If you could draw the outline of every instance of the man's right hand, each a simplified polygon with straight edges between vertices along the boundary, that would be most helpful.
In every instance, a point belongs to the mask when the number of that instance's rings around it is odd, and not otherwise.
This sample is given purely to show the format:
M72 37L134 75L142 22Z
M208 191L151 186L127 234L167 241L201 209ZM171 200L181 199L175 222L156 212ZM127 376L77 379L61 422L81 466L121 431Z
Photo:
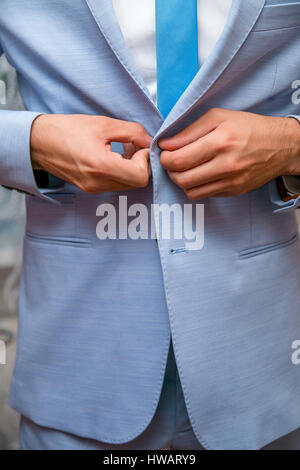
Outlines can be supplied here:
M99 116L77 115L39 115L33 123L31 134L31 156L33 169L43 170L63 180L75 185L86 193L95 193L107 191L119 191L139 188L147 186L151 172L149 160L149 149L152 139L141 124ZM111 151L111 142L119 142L124 143L125 152L124 156Z

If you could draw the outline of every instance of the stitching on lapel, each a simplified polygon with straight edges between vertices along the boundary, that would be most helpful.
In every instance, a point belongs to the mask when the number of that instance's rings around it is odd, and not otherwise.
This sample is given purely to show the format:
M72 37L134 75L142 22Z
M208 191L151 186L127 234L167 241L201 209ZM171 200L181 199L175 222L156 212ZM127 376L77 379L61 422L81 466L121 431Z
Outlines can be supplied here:
M119 61L123 66L123 67L143 91L148 98L155 107L155 104L152 99L150 95L149 90L146 88L143 80L135 74L134 70L132 70L131 65L122 58L103 29L97 13L94 8L91 4L89 0L86 0L87 3L96 22L100 29L102 34L112 50ZM126 42L125 45L126 47Z

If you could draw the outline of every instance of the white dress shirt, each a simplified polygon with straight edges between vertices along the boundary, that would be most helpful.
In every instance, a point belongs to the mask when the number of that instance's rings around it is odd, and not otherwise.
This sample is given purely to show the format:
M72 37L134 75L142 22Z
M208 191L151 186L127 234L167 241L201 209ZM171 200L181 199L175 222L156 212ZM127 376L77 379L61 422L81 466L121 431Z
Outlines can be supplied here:
M156 58L155 12L155 0L112 0L116 15L125 40L130 51L140 71L146 86L155 102L156 102L157 92ZM232 0L198 0L198 34L199 64L203 63L213 49L223 30L232 4Z

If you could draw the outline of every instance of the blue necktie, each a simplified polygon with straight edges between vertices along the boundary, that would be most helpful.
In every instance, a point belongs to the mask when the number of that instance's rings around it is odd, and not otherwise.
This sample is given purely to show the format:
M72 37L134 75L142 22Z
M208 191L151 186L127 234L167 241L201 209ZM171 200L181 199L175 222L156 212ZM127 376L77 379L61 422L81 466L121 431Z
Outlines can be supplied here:
M157 67L157 93L158 109L165 118L198 72L199 67L198 58L198 38L197 15L197 0L156 0L156 33Z

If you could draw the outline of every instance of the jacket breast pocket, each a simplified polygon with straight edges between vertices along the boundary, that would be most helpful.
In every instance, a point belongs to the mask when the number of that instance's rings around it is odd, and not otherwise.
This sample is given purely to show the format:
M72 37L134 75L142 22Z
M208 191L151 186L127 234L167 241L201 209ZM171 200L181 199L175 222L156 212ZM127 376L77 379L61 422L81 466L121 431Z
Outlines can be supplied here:
M276 1L272 0L266 4L259 18L252 31L254 32L273 31L282 29L295 28L300 27L300 1L274 2Z

